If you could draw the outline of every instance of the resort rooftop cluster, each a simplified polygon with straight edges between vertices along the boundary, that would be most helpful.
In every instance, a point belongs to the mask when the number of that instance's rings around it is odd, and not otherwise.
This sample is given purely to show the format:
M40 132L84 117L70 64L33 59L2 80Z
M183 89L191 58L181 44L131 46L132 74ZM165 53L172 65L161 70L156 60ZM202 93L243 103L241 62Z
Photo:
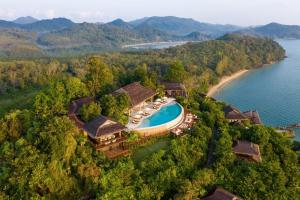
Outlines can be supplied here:
M173 83L165 83L165 96L159 98L154 90L143 86L138 82L134 82L119 89L111 94L116 96L122 93L128 95L131 101L131 105L128 111L129 121L126 127L120 123L105 116L101 115L86 123L81 120L77 110L84 105L95 102L95 98L88 97L72 101L69 110L69 116L83 133L91 139L96 149L102 152L109 158L113 159L122 156L127 156L131 154L128 145L128 134L135 130L139 135L140 139L165 135L170 133L176 136L180 136L185 135L186 130L192 129L194 122L199 119L198 116L190 112L186 109L182 109L180 117L175 123L170 126L163 124L152 127L139 127L143 120L148 118L159 111L163 107L168 105L175 101L178 96L186 98L187 94L186 90L181 84ZM259 145L253 143L245 140L236 140L231 150L238 158L247 162L261 162L262 160ZM242 112L231 106L227 106L224 110L225 117L233 126L243 126L243 123L247 121L254 125L261 125L262 123L257 111L252 111ZM239 200L243 199L219 187L218 187L202 199L207 200L218 200L222 199ZM205 98L212 98L201 95ZM167 122L167 124L173 122Z
M156 126L149 126L141 127L141 123L156 113L159 114L159 111L162 107L167 106L175 102L177 97L187 98L187 92L184 86L179 83L163 83L164 85L165 96L159 98L158 94L155 90L145 87L138 82L137 81L120 88L112 93L113 96L117 96L121 94L126 94L130 99L130 107L127 112L129 119L128 123L126 126L106 116L100 115L88 122L84 122L80 117L78 111L83 105L86 105L96 101L95 97L88 97L75 100L71 102L68 115L75 123L78 128L87 136L92 140L96 149L105 153L108 158L115 158L130 155L130 151L125 143L128 139L128 135L134 132L138 133L139 138L142 139L164 135L170 133L176 136L181 136L185 134L185 130L190 130L195 122L195 120L198 120L198 116L190 112L186 109L183 109L181 105L177 103L181 108L180 114L167 122ZM227 106L224 110L225 117L231 124L240 126L243 122L248 121L255 125L261 125L262 123L257 111L252 111L242 112L231 106ZM236 155L243 159L250 161L260 162L261 160L259 146L247 141L236 141L233 151ZM206 99L206 94L202 96Z
M138 131L140 137L152 137L154 136L168 133L170 127L163 126L159 128L158 127L152 128L143 128L143 130L139 130L139 125L143 119L152 115L158 111L161 107L169 104L175 101L175 97L181 95L185 97L187 94L182 84L176 83L166 83L165 92L166 96L160 98L156 98L158 94L157 92L149 88L143 86L138 82L134 82L119 89L112 93L113 96L117 96L121 94L126 94L130 99L130 108L128 109L129 121L127 125L125 126L120 123L113 120L108 117L101 115L98 116L89 122L84 122L80 118L78 111L83 105L89 104L97 100L93 97L88 97L72 101L70 105L68 114L69 118L73 120L79 129L81 129L93 142L96 149L105 153L110 158L115 158L120 156L129 155L129 150L125 147L124 143L127 139L124 132ZM181 129L191 127L192 120L185 120L184 126L180 123L184 121L184 118L177 120L179 123L172 124L171 127L174 128L180 126Z

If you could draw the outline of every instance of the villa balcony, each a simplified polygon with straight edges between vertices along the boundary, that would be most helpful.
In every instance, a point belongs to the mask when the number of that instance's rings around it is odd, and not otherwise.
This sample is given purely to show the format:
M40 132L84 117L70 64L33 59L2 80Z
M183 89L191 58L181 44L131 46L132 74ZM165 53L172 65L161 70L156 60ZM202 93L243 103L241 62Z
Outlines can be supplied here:
M131 153L129 149L124 149L121 147L117 147L119 148L115 148L105 152L105 154L108 158L113 159L114 159L124 156L129 156Z
M107 151L111 149L112 148L118 147L121 143L126 141L128 139L125 137L117 137L119 138L114 138L109 140L103 141L102 142L97 144L98 143L94 144L94 145L97 150L102 151Z

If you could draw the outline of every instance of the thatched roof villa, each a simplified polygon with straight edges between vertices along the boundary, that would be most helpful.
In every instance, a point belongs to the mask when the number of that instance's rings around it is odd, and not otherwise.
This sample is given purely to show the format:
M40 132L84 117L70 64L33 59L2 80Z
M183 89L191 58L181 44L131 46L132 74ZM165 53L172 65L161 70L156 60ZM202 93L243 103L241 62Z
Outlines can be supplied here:
M251 123L257 125L261 125L262 123L261 119L260 118L259 113L256 111L250 111L242 112L236 108L235 108L231 106L227 106L224 108L225 118L230 121L229 122L233 123L234 122L241 122L246 120L250 120Z
M261 162L262 160L260 152L259 145L253 143L248 141L243 140L239 140L233 148L233 152L239 157L246 160L250 161Z
M205 200L243 200L243 199L227 191L222 188L217 187L214 191L209 194L204 198L202 199Z
M87 97L83 98L72 101L70 105L69 104L68 117L75 122L76 126L80 129L82 129L84 125L84 123L78 116L78 112L79 108L83 106L85 104L89 104L95 101L95 98L93 97Z
M152 101L153 99L157 94L157 92L156 91L152 89L141 85L140 82L134 82L132 83L127 85L117 90L112 93L114 95L116 95L124 93L128 95L130 99L131 105L131 110L139 110L144 106L146 101Z
M187 97L187 91L184 85L180 83L170 82L163 82L162 84L164 87L164 91L165 89L166 96L176 98L178 96Z

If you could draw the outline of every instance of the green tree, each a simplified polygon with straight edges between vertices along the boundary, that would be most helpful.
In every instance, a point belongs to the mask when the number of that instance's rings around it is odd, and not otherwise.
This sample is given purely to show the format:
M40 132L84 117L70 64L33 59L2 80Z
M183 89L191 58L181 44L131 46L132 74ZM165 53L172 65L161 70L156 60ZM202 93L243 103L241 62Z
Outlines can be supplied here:
M185 70L184 66L181 62L177 61L178 62L175 62L168 67L165 75L165 79L166 81L175 82L180 82L182 83L185 78L187 74L187 72Z
M103 115L110 117L114 117L114 115L118 112L117 107L118 107L117 105L117 101L115 97L111 95L104 95L100 100L101 106L103 109L102 111Z
M85 122L89 122L90 121L101 114L101 108L99 104L97 103L91 102L93 103L83 105L80 109L79 112L81 119L85 121Z
M88 72L86 76L87 85L91 95L95 96L98 95L103 94L108 91L108 89L112 86L114 77L112 71L109 66L102 61L99 57L93 57L89 59L88 64Z

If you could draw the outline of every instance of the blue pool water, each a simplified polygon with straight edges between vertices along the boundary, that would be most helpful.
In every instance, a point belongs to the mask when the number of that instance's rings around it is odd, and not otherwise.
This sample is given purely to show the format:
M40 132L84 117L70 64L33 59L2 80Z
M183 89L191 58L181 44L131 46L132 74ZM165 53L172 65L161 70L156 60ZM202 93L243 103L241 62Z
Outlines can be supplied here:
M180 115L182 111L182 107L177 103L176 104L175 102L168 105L164 106L158 111L151 116L147 118L146 117L138 127L139 128L151 127L161 125L171 121L175 119Z
M288 57L284 60L278 63L259 69L251 71L245 75L233 81L224 87L217 93L213 96L219 100L224 101L237 107L243 111L254 109L258 110L263 122L268 125L279 126L285 126L300 122L300 40L283 40L278 42L285 48ZM300 129L296 130L297 135L295 139L300 141Z

